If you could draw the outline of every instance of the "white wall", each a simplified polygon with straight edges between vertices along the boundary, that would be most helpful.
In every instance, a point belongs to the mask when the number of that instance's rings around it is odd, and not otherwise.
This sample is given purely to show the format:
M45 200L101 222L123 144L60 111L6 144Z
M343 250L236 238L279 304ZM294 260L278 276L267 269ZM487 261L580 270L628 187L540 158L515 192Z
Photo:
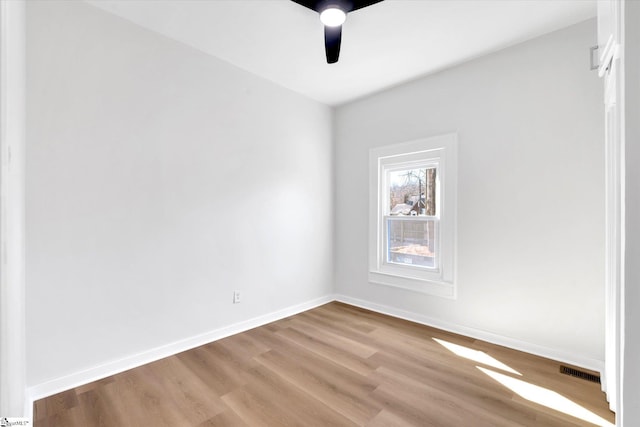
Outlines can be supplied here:
M624 61L625 65L625 105L626 127L625 131L626 163L626 229L625 294L625 320L623 366L622 425L626 427L636 426L640 421L640 369L638 363L640 356L640 265L638 261L640 257L640 149L640 68L640 28L637 24L640 20L640 2L626 1L624 5L625 9Z
M603 92L597 74L589 71L588 52L596 37L596 22L591 20L341 107L336 111L336 291L346 296L433 319L436 323L522 345L531 350L598 369L603 361L604 323L604 221ZM457 300L450 300L367 283L367 259L368 153L371 148L455 131L459 137Z
M212 330L331 294L332 290L332 150L330 109L181 44L148 31L79 1L28 1L27 19L28 113L27 156L27 384L34 386ZM233 289L242 290L242 304L232 305Z

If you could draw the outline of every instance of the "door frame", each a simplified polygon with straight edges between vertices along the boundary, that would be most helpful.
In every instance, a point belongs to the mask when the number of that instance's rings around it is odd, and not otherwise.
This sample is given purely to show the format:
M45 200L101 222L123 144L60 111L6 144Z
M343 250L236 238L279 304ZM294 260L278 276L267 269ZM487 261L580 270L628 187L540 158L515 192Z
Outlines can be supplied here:
M25 303L25 235L24 230L25 212L24 208L25 192L24 160L26 111L25 106L25 54L25 22L26 4L24 0L0 0L0 372L0 417L23 417L31 414L30 405L26 396Z

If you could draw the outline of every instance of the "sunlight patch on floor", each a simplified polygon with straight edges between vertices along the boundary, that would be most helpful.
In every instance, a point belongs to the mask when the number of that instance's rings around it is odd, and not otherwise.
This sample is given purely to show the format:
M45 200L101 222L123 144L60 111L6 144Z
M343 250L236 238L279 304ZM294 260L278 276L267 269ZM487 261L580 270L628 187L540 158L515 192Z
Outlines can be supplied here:
M482 351L476 350L460 345L455 344L441 339L432 338L437 342L455 354L461 357L472 360L476 362L518 375L522 375L520 373L503 363Z
M481 371L523 398L533 402L599 426L614 427L613 424L567 398L554 391L529 383L525 381L486 369L481 367L476 367Z

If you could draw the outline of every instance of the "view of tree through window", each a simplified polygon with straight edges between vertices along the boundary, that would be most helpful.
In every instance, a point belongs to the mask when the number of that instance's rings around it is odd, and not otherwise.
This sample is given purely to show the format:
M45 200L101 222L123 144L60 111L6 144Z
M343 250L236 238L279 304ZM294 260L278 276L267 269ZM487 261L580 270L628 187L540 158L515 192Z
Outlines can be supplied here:
M436 216L436 167L431 168L413 169L396 171L390 172L390 184L389 188L390 204L390 215L421 215Z
M387 221L388 244L387 261L388 262L435 268L435 246L437 229L436 206L436 196L437 186L436 177L437 171L436 166L395 171L391 171L389 175L389 210Z

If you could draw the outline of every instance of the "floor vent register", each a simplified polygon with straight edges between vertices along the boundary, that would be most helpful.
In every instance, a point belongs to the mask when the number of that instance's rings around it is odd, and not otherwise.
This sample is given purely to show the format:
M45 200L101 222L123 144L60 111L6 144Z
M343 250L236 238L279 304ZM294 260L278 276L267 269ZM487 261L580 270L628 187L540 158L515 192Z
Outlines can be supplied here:
M564 374L579 378L592 382L600 384L601 383L600 376L596 375L563 365L560 365L560 373Z

